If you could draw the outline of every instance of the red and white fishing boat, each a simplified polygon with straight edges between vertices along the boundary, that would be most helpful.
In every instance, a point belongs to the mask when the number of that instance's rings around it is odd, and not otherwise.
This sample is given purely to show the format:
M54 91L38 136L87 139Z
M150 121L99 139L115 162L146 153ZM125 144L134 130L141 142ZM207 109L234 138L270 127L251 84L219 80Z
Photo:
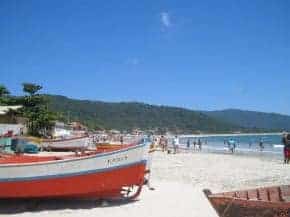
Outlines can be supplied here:
M146 165L148 157L149 145L141 143L136 145L127 145L120 147L114 147L114 149L101 149L93 152L83 153L78 156L74 155L66 156L38 156L16 155L10 155L4 154L0 155L0 198L73 198L127 199L133 199L140 194L148 167L146 170Z
M85 150L89 148L90 142L90 138L87 136L84 136L80 137L76 137L61 139L57 139L43 140L41 143L41 145L44 150L55 151L68 151L81 150Z

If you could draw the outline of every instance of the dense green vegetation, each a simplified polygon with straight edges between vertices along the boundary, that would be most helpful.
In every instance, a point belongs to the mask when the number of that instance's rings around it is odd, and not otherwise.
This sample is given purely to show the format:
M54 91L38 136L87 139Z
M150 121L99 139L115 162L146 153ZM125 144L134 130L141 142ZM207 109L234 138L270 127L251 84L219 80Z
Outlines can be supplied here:
M214 118L221 119L229 123L238 125L247 128L254 128L252 129L258 128L268 130L273 130L284 131L282 130L290 131L290 116L273 113L265 113L261 112L247 111L235 109L226 109L228 110L204 112L206 113L205 114L210 116Z
M235 125L216 120L202 113L180 108L161 106L157 106L141 103L132 102L130 103L109 103L97 101L79 100L72 99L62 96L48 95L50 109L56 112L61 113L64 121L80 121L92 128L112 129L125 130L130 130L136 128L145 129L154 129L162 132L166 130L182 133L192 133L200 131L205 132L225 132L247 130Z

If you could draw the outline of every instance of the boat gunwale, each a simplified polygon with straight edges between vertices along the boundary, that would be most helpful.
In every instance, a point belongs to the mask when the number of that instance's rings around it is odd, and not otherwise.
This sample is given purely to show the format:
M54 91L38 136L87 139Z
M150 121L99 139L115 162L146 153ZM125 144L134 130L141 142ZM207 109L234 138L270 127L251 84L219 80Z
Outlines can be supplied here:
M129 147L118 149L120 150L111 151L103 153L99 153L93 154L89 156L78 156L68 159L59 159L43 161L39 161L26 163L10 163L4 164L6 163L1 164L0 162L0 168L15 167L15 166L20 167L30 166L37 165L52 164L56 164L65 163L73 161L80 161L89 159L94 158L102 157L112 155L119 153L125 152L131 150L132 150L146 146L146 143L143 143ZM60 156L55 156L58 157L62 157Z
M211 203L214 207L219 207L221 201L217 202L217 200L221 200L224 202L229 202L233 204L241 204L249 206L258 207L265 207L278 208L286 208L290 209L290 202L288 201L274 201L256 200L252 200L241 198L225 196L223 196L209 195L208 198Z

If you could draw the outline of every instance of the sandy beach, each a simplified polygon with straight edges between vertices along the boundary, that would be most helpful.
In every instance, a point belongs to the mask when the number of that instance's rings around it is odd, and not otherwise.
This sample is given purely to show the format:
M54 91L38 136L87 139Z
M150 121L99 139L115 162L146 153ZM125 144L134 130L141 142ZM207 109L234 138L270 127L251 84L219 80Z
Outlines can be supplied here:
M137 201L124 204L120 203L111 203L106 206L102 206L93 201L56 201L52 200L40 202L38 208L27 209L28 202L13 202L1 201L0 206L0 216L21 216L25 217L32 216L101 216L107 217L116 216L127 217L131 216L146 217L150 216L163 217L212 217L217 216L215 212L202 193L202 189L208 188L215 192L249 188L263 186L286 184L290 184L290 165L284 165L280 159L260 156L248 157L244 155L217 154L211 153L192 153L166 154L158 151L154 153L151 183L156 190L152 191L145 187L141 195Z

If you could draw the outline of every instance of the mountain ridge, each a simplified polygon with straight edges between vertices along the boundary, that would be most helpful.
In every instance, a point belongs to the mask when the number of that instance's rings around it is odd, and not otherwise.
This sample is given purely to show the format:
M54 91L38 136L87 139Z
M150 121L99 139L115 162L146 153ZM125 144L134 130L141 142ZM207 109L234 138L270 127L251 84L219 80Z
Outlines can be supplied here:
M222 119L228 123L237 124L238 122L239 126L241 126L247 128L259 128L268 130L272 130L289 131L290 129L290 116L288 115L272 112L264 112L247 110L235 109L223 109L225 110L205 111L204 113L214 118L218 119Z
M243 129L241 127L215 120L204 113L181 108L161 105L159 106L138 102L109 102L85 100L78 100L59 95L46 95L50 102L48 107L53 111L60 113L65 121L71 120L83 122L91 128L99 128L125 130L130 130L135 128L146 129L157 129L160 131L170 131L179 133L188 132L192 133L197 131L208 132L228 132L232 130L238 131Z
M75 99L60 95L46 95L50 102L49 105L50 109L61 114L64 121L80 121L92 128L116 129L121 130L130 130L135 128L146 129L156 129L163 132L170 131L180 133L194 133L203 132L210 133L239 132L264 132L282 130L281 124L275 124L276 129L269 126L272 122L267 119L268 123L260 124L256 125L252 123L245 123L237 118L233 114L239 111L240 113L249 112L250 117L251 114L274 115L273 119L284 115L270 113L246 111L237 109L229 109L214 111L200 111L172 106L147 104L147 103L133 101L129 102L108 102L97 100ZM285 128L290 129L290 120L289 126L283 122ZM285 115L290 119L290 116Z

